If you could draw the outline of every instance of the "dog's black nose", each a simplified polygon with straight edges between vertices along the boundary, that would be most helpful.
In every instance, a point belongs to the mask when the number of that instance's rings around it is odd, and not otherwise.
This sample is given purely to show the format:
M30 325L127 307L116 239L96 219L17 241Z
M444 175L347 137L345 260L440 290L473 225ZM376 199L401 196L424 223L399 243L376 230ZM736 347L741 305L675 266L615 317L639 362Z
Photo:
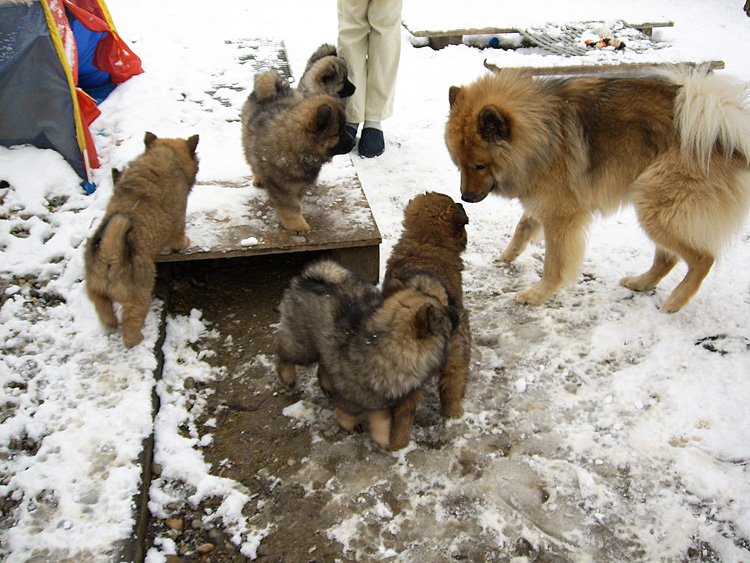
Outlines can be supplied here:
M476 195L472 194L468 194L462 193L462 200L469 203L473 203L477 201L478 199Z
M347 79L345 83L341 89L338 93L339 97L344 98L353 95L356 89L355 85Z

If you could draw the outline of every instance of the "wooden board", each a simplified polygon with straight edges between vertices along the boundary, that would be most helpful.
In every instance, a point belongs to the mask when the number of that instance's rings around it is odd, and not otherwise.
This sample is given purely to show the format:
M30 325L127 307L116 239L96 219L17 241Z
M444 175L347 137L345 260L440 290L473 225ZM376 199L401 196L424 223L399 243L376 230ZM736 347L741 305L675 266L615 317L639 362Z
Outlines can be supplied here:
M359 271L375 284L379 276L379 248L381 236L358 177L347 156L345 164L326 165L317 184L311 188L304 200L303 213L312 229L304 236L296 235L284 229L264 190L253 187L251 176L238 181L197 182L188 201L186 234L191 240L190 246L182 252L161 254L156 261L165 262L257 256L285 253L319 251L330 251L337 259Z
M423 38L427 38L427 45L434 49L438 50L450 45L462 44L464 36L513 34L522 33L524 30L512 27L492 27L438 30L413 30L404 22L404 26L414 37ZM649 37L653 36L653 29L659 27L673 27L675 23L671 22L648 22L640 24L630 24L631 27L640 31L645 35Z
M669 63L621 63L614 65L574 65L543 67L513 67L514 69L524 71L536 76L588 75L589 74L601 75L614 74L622 75L637 74L642 74L662 68L669 68L675 65ZM707 66L711 70L721 70L725 68L725 63L722 61L709 61L701 64ZM484 66L490 70L498 70L497 66L485 60ZM696 63L682 63L686 66L696 66Z

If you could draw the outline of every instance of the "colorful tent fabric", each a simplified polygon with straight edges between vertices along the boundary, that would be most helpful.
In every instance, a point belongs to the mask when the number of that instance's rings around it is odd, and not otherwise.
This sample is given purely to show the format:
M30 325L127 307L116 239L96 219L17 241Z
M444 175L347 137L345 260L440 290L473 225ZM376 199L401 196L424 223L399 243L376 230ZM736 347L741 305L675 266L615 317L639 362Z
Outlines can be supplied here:
M119 36L103 0L0 0L0 144L7 146L26 144L57 150L81 177L89 191L95 189L91 180L91 169L100 166L89 127L99 114L96 103L104 98L114 86L143 71L140 60Z

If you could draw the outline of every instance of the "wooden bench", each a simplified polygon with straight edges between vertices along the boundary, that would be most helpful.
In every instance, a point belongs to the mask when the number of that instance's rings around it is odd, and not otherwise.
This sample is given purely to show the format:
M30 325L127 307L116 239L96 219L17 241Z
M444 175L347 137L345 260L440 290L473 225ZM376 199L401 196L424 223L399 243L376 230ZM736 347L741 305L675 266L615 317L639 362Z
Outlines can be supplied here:
M360 272L374 284L379 280L379 246L382 239L368 202L353 166L350 162L348 166L336 166L333 173L326 176L324 167L320 180L305 197L303 206L305 218L312 228L306 236L295 235L284 229L265 192L252 186L252 179L248 177L245 181L232 183L223 182L197 183L188 201L186 234L192 241L185 251L159 255L158 262L167 262L261 256L273 254L326 251L342 263Z

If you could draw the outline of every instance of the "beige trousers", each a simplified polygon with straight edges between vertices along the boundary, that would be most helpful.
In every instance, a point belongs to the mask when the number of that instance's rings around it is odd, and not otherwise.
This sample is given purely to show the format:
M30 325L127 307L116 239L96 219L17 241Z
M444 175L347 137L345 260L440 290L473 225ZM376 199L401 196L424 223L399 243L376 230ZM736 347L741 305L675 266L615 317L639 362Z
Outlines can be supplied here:
M349 77L356 87L355 94L346 101L347 122L358 123L366 120L378 122L391 116L393 112L393 105L401 48L401 16L402 0L338 0L338 54L346 60L349 68Z

